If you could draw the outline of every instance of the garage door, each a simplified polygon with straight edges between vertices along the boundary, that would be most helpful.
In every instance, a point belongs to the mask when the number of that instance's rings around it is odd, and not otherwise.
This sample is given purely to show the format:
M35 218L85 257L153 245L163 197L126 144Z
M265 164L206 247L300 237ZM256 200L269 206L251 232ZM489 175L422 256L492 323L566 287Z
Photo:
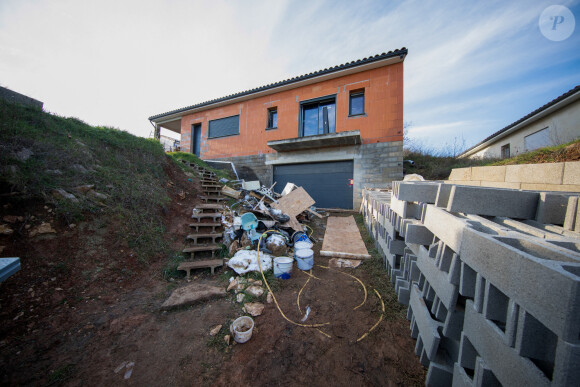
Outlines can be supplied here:
M274 166L274 181L277 182L275 191L281 192L287 183L290 182L303 187L316 202L315 206L325 208L334 208L353 209L353 188L349 180L353 178L353 161L338 161L334 162L279 165Z

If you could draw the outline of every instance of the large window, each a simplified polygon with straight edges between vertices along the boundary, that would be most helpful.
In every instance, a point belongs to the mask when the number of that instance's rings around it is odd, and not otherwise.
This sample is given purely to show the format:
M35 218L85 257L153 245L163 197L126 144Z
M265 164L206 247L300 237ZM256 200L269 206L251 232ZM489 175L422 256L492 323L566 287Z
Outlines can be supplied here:
M524 137L524 145L525 151L529 151L548 146L551 144L549 133L549 128L547 127L534 133Z
M357 90L355 91L351 91L349 95L349 116L362 115L365 113L364 107L365 101L364 94L364 90Z
M209 121L209 131L208 138L216 138L234 135L239 135L239 115L235 115L237 116L233 116L215 120Z
M277 108L275 107L273 108L268 109L268 114L267 129L270 129L277 128Z
M300 136L310 136L337 132L336 131L336 108L335 97L333 96L305 102L301 104Z

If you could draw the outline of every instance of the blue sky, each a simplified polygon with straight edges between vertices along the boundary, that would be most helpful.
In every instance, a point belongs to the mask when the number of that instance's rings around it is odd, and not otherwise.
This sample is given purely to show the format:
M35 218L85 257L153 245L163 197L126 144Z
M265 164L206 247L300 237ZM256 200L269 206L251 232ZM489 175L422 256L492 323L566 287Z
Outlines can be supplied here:
M410 50L405 63L404 114L410 124L409 135L413 142L429 149L448 148L451 143L472 145L572 88L580 83L580 1L328 1L148 1L1 0L0 8L0 84L44 101L46 110L62 115L78 117L92 124L113 126L147 137L152 131L148 116L394 49L406 47ZM566 5L576 17L576 28L569 38L555 43L543 36L537 24L544 8L554 4Z

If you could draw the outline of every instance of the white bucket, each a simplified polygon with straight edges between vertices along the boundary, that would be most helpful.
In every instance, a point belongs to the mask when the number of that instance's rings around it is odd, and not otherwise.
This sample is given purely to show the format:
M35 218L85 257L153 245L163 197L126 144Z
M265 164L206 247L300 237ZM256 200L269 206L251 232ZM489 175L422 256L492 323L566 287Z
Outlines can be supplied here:
M273 263L274 273L275 277L283 279L289 279L291 275L293 263L293 259L288 257L278 257L273 259Z
M294 245L295 250L308 249L312 249L313 245L310 241L299 241L298 243L297 241Z
M248 316L243 316L236 319L230 326L230 331L233 336L234 340L238 343L244 343L250 340L254 326L254 322L252 318Z
M302 270L308 270L312 269L314 263L313 256L313 250L309 249L298 249L300 250L295 250L295 256L298 268Z

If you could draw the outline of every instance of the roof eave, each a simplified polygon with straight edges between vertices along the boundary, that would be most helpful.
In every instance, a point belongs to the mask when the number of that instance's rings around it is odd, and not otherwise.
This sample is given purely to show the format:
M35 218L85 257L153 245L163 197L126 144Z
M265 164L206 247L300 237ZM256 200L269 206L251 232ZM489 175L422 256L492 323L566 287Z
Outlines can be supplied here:
M395 55L378 60L326 73L276 86L230 98L224 98L212 103L202 104L196 107L188 107L174 111L149 117L149 120L154 123L166 122L181 118L182 116L234 103L242 102L247 100L296 88L319 82L365 71L398 63L403 62L407 54L407 50L405 49Z

